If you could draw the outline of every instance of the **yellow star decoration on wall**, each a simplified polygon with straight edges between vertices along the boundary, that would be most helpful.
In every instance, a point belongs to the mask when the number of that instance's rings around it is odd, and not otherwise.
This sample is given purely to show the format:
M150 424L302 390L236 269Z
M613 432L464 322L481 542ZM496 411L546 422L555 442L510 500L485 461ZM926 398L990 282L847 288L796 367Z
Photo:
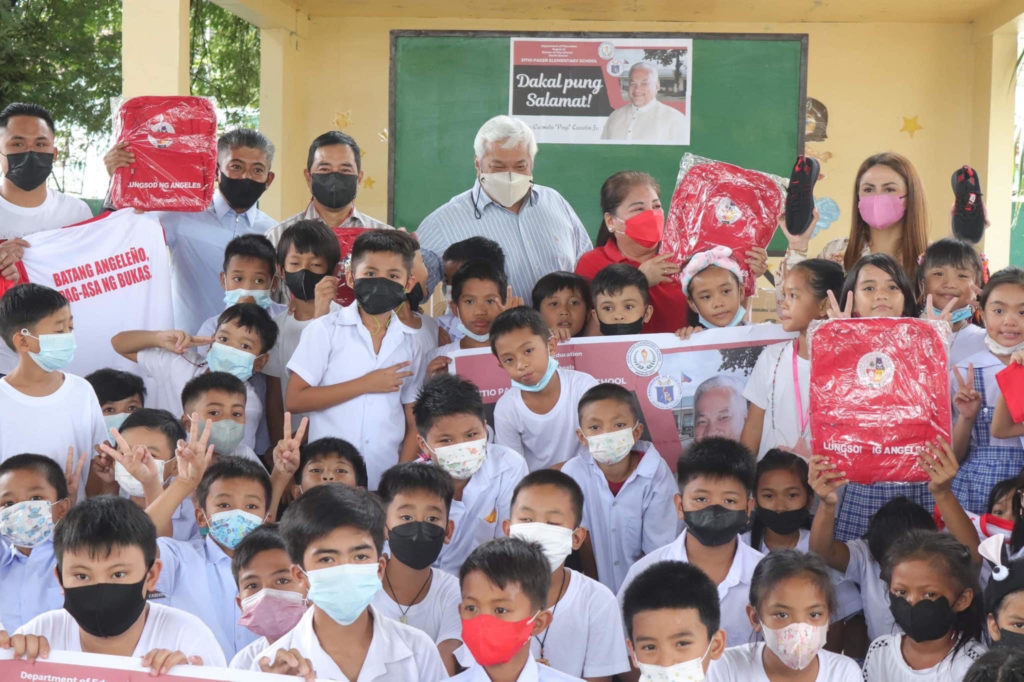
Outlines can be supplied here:
M372 177L366 176L363 181L363 186L368 189L372 189L376 182Z
M343 112L337 112L334 121L335 127L339 130L345 130L351 123L351 111L350 110Z
M899 132L907 132L912 139L916 132L923 129L923 126L919 123L917 115L910 117L903 117L903 125Z

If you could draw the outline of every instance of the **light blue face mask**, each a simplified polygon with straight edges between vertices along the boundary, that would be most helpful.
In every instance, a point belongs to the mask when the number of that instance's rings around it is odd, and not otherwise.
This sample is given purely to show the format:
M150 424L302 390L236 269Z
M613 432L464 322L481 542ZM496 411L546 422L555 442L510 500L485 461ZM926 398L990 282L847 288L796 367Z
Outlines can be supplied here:
M76 344L73 332L48 334L41 334L35 337L26 329L22 329L21 334L38 340L40 349L38 353L28 351L29 355L40 368L47 372L60 370L67 366L73 358L76 348Z
M957 324L971 318L974 312L970 305L954 310L951 313L951 324ZM939 318L942 314L942 310L933 307L933 313L936 318Z
M233 551L246 535L263 523L263 519L255 515L239 509L235 509L214 513L208 520L208 531L210 536L221 545Z
M378 575L379 563L343 564L305 572L309 582L308 599L327 614L330 618L341 625L349 625L355 621L369 605L381 587L381 581Z
M257 356L250 353L215 341L211 347L206 358L210 371L225 372L231 374L244 382L251 378L254 370L254 362Z
M511 382L512 387L528 392L538 392L545 389L554 375L559 366L557 360L553 357L549 357L548 367L544 375L536 385L529 386L513 380Z
M233 454L244 437L245 425L231 419L223 419L212 423L209 444L214 446L214 453L222 455L229 455ZM199 420L198 430L201 435L204 431L206 426L206 420Z
M720 328L728 328L740 325L746 313L746 309L742 306L740 306L731 322L723 327L719 327L708 321L701 315L699 315L699 321L700 325L707 329Z
M475 341L481 343L488 342L490 338L489 333L481 335L471 331L460 321L457 327L457 332Z
M223 300L226 308L238 303L241 298L252 297L257 305L265 309L269 308L272 302L270 290L258 290L234 289L225 291Z
M104 419L106 426L106 432L111 445L116 446L116 441L112 435L109 435L112 428L120 430L123 423L131 413L119 413L117 414L104 415Z

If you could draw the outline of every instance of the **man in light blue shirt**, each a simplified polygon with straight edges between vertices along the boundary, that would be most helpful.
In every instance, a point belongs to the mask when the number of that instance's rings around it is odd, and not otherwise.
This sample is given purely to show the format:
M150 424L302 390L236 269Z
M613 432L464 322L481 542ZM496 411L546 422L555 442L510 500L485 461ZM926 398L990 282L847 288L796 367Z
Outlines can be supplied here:
M454 197L426 217L418 227L417 236L422 248L441 253L452 244L474 236L482 236L497 242L505 253L508 279L514 294L529 301L533 286L540 277L558 270L573 271L580 256L593 248L590 237L570 204L554 189L533 183L532 175L537 146L532 130L520 120L502 115L488 120L475 136L474 147L477 179L472 188Z

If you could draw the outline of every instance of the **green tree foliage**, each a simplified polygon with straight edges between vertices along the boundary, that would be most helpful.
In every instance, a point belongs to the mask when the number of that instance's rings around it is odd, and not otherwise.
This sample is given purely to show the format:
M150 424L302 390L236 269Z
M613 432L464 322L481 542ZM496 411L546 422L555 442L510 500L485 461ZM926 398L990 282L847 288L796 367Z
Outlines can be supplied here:
M227 126L243 125L255 127L258 121L260 63L260 36L257 28L209 0L191 0L190 11L191 35L191 94L212 97L225 114Z

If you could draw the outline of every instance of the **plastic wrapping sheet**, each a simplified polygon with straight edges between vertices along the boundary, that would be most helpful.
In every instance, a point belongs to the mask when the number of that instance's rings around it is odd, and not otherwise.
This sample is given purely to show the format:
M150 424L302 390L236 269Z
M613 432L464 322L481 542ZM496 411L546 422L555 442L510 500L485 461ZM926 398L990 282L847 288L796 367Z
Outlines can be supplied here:
M767 247L776 229L783 209L786 182L780 177L739 167L687 153L683 156L664 231L661 252L673 254L672 261L684 266L692 255L718 245L726 246L734 250L734 257L747 274L745 286L747 296L755 294L755 283L745 262L745 251L753 247Z
M126 142L135 156L135 163L114 172L111 190L111 202L119 208L130 207L143 210L201 211L209 207L217 178L216 139L217 120L213 104L207 98L187 96L144 96L129 99L121 105L117 116L118 142Z
M810 335L811 370L810 385L811 435L815 454L827 455L852 482L922 482L930 479L916 464L919 449L928 441L951 438L951 407L946 339L948 325L909 318L856 318L830 320L813 324Z
M997 382L1012 419L1016 423L1024 422L1024 366L1011 361L1007 367L996 374Z

